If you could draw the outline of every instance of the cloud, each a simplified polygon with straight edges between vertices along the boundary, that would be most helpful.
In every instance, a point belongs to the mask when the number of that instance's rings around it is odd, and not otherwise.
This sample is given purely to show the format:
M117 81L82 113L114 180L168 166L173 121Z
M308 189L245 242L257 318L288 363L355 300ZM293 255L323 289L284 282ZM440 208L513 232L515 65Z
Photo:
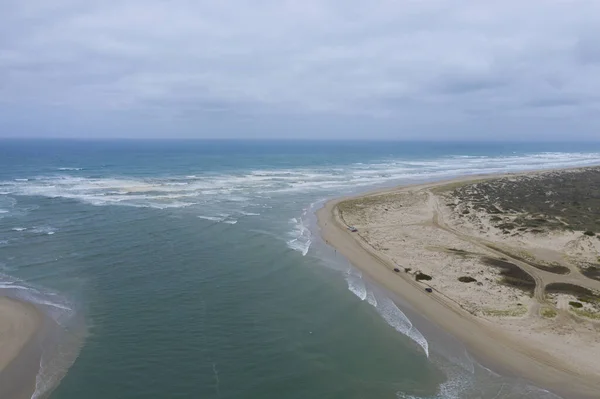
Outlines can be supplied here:
M0 20L0 135L51 134L80 135L82 127L93 125L95 135L172 136L174 131L184 136L272 136L277 134L341 137L359 119L365 136L404 137L397 128L432 137L442 137L451 125L464 136L479 137L486 120L507 120L517 131L531 125L557 127L556 118L588 118L590 126L599 126L597 94L600 90L600 52L595 40L600 34L600 3L596 1L547 1L466 2L450 0L380 0L376 2L329 0L238 0L234 2L134 0L76 1L6 0ZM336 126L336 131L315 132L319 127ZM290 120L301 122L295 127L283 129ZM593 133L578 126L584 139ZM568 109L557 115L555 108L566 105ZM314 126L310 133L302 130L302 126ZM50 133L47 125L60 127Z

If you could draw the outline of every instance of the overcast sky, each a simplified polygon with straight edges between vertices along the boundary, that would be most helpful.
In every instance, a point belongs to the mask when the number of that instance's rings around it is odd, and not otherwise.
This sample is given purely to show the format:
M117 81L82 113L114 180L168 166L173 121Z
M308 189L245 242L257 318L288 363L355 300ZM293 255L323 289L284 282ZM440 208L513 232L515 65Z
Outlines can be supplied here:
M600 1L505 0L501 1L401 0L300 0L296 1L246 0L216 1L188 0L2 0L0 15L0 137L223 137L443 139L600 139Z

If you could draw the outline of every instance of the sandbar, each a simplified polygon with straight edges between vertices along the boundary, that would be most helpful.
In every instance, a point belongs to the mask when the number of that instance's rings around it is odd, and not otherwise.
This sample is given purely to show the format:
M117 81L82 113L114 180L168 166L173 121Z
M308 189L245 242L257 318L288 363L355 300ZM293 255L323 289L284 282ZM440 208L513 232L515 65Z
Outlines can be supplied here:
M35 339L41 328L43 318L40 312L31 304L5 297L0 297L0 398L5 399L13 399L30 398L35 389L35 378L39 364L39 359L35 356L39 351L35 344Z

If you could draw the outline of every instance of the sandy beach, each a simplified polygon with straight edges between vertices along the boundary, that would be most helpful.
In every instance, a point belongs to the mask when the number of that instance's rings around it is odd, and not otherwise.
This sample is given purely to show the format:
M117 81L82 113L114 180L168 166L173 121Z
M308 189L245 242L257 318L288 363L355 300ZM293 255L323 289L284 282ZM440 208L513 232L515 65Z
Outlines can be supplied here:
M462 341L473 356L484 365L502 374L522 378L567 398L598 398L600 390L600 304L600 240L592 229L596 228L597 194L588 187L597 187L600 171L597 167L493 176L472 176L448 181L388 189L354 197L331 200L316 213L323 238L368 277L407 301L423 316Z
M21 399L30 398L35 389L35 378L39 364L39 360L35 354L39 352L35 345L35 339L42 326L42 316L33 305L8 298L0 297L0 399Z

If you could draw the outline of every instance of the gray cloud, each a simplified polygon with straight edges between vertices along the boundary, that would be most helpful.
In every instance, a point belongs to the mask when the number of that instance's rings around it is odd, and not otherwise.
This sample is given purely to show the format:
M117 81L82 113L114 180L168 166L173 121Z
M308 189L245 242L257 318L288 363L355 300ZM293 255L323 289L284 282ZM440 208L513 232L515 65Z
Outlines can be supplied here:
M373 3L354 0L255 1L239 0L234 2L135 0L78 1L74 0L5 0L0 18L0 136L46 135L80 136L251 137L337 137L396 138L486 138L484 131L490 120L510 127L514 138L536 138L530 127L544 127L544 137L557 137L567 128L571 137L596 138L594 129L600 125L596 95L600 90L600 52L595 39L600 35L600 2L579 0L569 2L544 0L489 2L383 0ZM588 125L569 125L578 118L586 118Z

